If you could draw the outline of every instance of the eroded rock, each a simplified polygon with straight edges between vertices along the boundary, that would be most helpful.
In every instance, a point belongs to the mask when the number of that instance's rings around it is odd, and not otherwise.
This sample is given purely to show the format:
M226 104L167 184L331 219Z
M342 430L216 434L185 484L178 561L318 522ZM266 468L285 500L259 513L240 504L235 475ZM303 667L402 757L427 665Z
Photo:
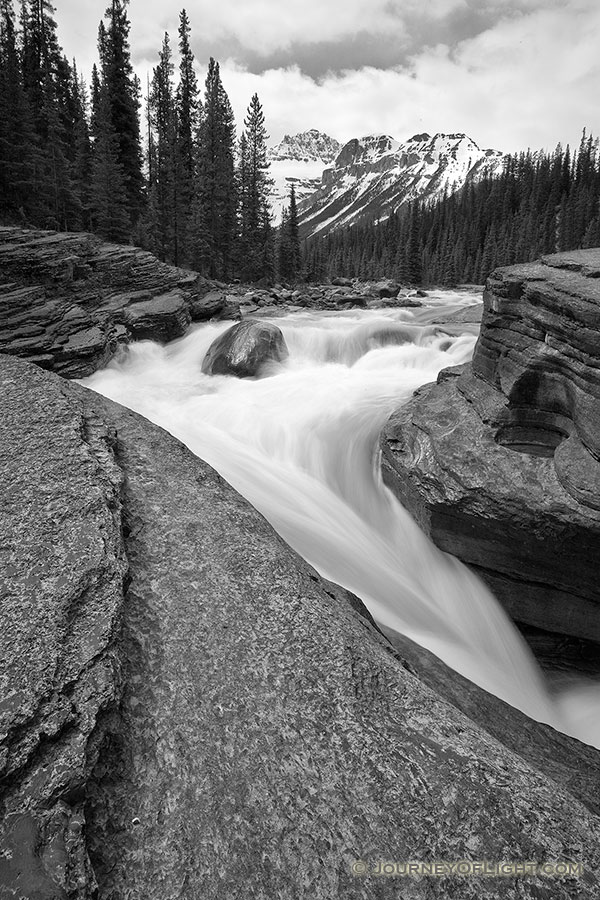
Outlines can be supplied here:
M543 629L600 641L600 596L595 562L600 551L600 284L600 250L586 250L545 258L539 263L497 270L487 282L481 331L472 365L440 374L437 385L424 386L407 405L393 415L383 435L384 479L429 535L441 547L476 568L515 619Z
M63 233L0 227L0 351L22 357L68 377L85 377L106 364L122 342L137 339L170 340L183 334L193 319L203 320L216 314L223 306L214 302L210 283L196 273L162 263L151 254L134 247L107 243L88 233Z

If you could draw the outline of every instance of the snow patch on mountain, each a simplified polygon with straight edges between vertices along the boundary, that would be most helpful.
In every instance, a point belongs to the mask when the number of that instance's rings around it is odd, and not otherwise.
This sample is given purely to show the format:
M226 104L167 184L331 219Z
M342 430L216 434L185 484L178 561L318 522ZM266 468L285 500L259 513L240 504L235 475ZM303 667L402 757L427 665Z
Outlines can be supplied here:
M301 231L304 237L318 232L324 233L366 218L383 220L404 203L417 198L435 199L460 188L468 181L500 170L504 156L497 150L481 150L474 141L463 133L430 135L422 132L402 143L387 135L370 135L349 141L339 152L333 165L323 171L320 185L299 204Z
M273 187L271 193L271 204L274 224L280 223L282 209L289 205L290 187L294 183L296 196L298 202L315 192L319 188L323 171L335 161L342 147L338 141L315 129L311 130L292 136L286 135L280 143L268 151L270 166L269 174L273 181Z

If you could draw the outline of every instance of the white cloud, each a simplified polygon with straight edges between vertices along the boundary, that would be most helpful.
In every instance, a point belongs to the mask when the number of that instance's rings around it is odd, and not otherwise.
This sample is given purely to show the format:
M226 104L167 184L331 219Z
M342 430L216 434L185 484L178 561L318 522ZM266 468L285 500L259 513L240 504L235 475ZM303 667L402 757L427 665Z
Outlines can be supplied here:
M420 52L408 67L386 70L370 68L329 75L318 84L295 68L250 75L228 62L223 67L223 80L238 116L254 89L260 94L273 138L278 139L285 133L316 127L342 140L372 132L387 132L402 140L419 131L466 131L480 144L511 152L528 146L553 148L558 142L577 144L583 125L597 134L600 130L597 98L600 94L600 7L580 0L556 8L536 10L500 23L491 29L452 48L442 45Z
M600 133L597 100L600 93L600 6L596 0L399 0L319 0L244 0L190 0L185 4L194 30L208 38L226 30L242 41L267 50L295 39L324 41L351 35L360 29L397 34L403 41L412 16L419 18L421 33L427 35L424 20L440 23L448 15L493 14L491 25L471 38L418 49L405 66L388 69L365 68L327 75L317 83L295 67L250 74L233 61L221 60L222 78L233 104L237 122L241 125L252 92L259 92L273 140L314 126L341 140L374 132L387 132L402 140L419 131L466 131L481 145L509 151L531 146L552 148L558 141L577 143L584 124L596 134ZM168 29L176 46L178 10L158 0L132 0L130 7L131 41L139 61L137 69L143 81L156 63L163 30ZM95 57L94 34L108 0L56 0L60 39L69 55L75 54L86 76Z

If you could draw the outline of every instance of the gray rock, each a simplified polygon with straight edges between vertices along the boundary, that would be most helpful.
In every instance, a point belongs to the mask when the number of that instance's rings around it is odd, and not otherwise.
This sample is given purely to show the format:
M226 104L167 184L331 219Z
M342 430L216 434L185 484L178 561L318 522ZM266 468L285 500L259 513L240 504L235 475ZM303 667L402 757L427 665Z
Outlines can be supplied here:
M69 377L84 377L107 363L122 341L144 338L166 341L183 334L192 319L210 318L216 311L210 299L209 283L198 274L164 264L150 254L135 247L109 244L90 234L38 231L0 226L0 351L23 357Z
M129 327L135 339L151 339L166 342L182 335L190 324L191 320L190 308L188 303L178 289L142 302L132 303L123 309L121 322Z
M0 468L2 484L0 511L0 686L0 790L2 818L0 829L0 881L2 897L89 898L95 883L85 845L85 789L97 756L94 737L100 714L118 698L120 664L115 647L120 631L124 577L127 569L120 516L122 475L110 449L116 435L106 424L63 393L62 384L35 367L1 355L0 374Z
M599 885L598 753L539 725L524 729L512 750L445 699L444 673L433 690L414 672L426 663L406 661L408 646L393 651L356 598L323 581L280 540L263 518L213 471L164 431L116 404L11 358L0 361L2 401L17 417L8 420L2 476L5 487L19 474L24 452L29 460L7 508L6 535L15 521L31 555L12 562L17 607L9 606L5 670L14 701L5 724L14 762L2 784L4 809L0 865L6 895L91 900L97 879L99 898L139 896L147 900L216 900L242 893L246 898L380 898L383 883L369 872L378 859L578 860L585 869L584 878L427 878L402 880L403 895L418 900L454 897L464 900L495 900L500 894L534 900L550 890L553 900L597 900ZM66 525L43 553L42 521ZM59 603L61 574L71 584L69 612ZM122 533L129 567L126 594L122 596ZM56 741L46 737L64 716L71 717ZM364 858L369 873L355 877L349 866ZM44 564L34 585L29 582L29 562ZM60 552L53 557L53 548L73 548L66 572ZM29 590L31 617L24 623L20 607ZM60 706L60 684L75 707ZM117 662L98 675L111 653Z
M246 318L226 331L211 344L202 363L202 373L210 375L233 375L237 377L251 377L258 376L267 363L284 361L289 354L282 332L276 325L250 318Z
M586 873L581 878L403 878L402 895L413 900L495 900L506 897L596 900L599 891L600 823L596 809L599 754L540 725L524 728L511 749L475 722L445 699L444 672L432 690L415 673L427 664L407 659L408 646L395 650L374 627L359 600L320 579L218 475L166 432L117 405L15 359L1 358L2 485L13 485L2 531L25 546L8 560L14 603L3 607L4 670L13 704L4 710L9 762L1 788L5 813L0 840L0 871L6 895L91 900L97 879L99 899L140 896L147 900L219 900L242 893L250 900L348 897L371 900L382 897L382 880L369 874L377 860L525 860L576 859ZM356 859L366 860L369 873L355 877L349 868ZM124 597L121 534L130 568ZM460 680L448 692L462 693Z
M361 308L366 308L369 298L363 295L343 293L334 295L332 298L336 306L346 305L346 308L350 308L354 307Z
M437 385L428 385L390 419L382 441L385 480L436 543L475 568L517 621L559 633L600 641L600 597L596 568L600 544L600 282L594 275L600 264L600 250L591 250L545 258L541 263L496 270L486 285L482 326L472 366L442 373Z
M374 292L381 298L392 298L397 296L402 286L397 282L390 279L385 279L375 284L373 288Z
M210 291L200 297L194 298L190 304L190 309L192 320L197 321L202 321L207 320L219 314L224 308L226 304L225 295L223 291Z

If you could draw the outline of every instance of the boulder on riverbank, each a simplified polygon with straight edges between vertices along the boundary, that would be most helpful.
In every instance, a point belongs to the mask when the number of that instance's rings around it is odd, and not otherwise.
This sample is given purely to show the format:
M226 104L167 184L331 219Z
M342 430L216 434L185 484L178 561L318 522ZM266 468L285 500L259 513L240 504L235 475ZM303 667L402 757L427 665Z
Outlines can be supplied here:
M108 362L121 343L141 339L168 341L183 335L192 320L204 320L215 314L214 291L211 297L211 283L196 273L165 264L139 248L108 243L89 233L67 233L0 227L0 351L19 356L68 377L85 377Z
M281 330L274 324L247 318L234 325L213 341L202 362L202 373L210 375L231 375L241 378L258 376L269 363L282 363L288 358L289 352Z
M445 675L428 674L429 688L418 675L422 663L405 642L390 647L357 599L323 580L278 538L266 521L210 468L165 431L112 402L12 357L0 357L0 472L7 502L2 505L2 653L0 882L6 896L78 900L139 896L147 900L219 900L240 893L251 900L264 897L375 900L381 896L381 880L370 873L378 860L575 860L584 868L581 877L466 878L461 876L402 879L413 900L459 896L464 900L497 900L499 889L528 900L551 891L553 900L596 900L600 886L599 753L524 718L488 695L475 701L478 710L487 703L498 733L494 736L446 699ZM519 738L508 749L503 743L499 721ZM351 864L364 859L367 871L354 876Z
M482 576L515 620L550 631L600 641L600 596L596 564L600 550L600 277L600 250L586 250L546 257L538 263L498 269L487 282L481 331L472 364L440 373L437 385L427 385L391 417L382 437L383 471L386 482L437 545L464 560Z

